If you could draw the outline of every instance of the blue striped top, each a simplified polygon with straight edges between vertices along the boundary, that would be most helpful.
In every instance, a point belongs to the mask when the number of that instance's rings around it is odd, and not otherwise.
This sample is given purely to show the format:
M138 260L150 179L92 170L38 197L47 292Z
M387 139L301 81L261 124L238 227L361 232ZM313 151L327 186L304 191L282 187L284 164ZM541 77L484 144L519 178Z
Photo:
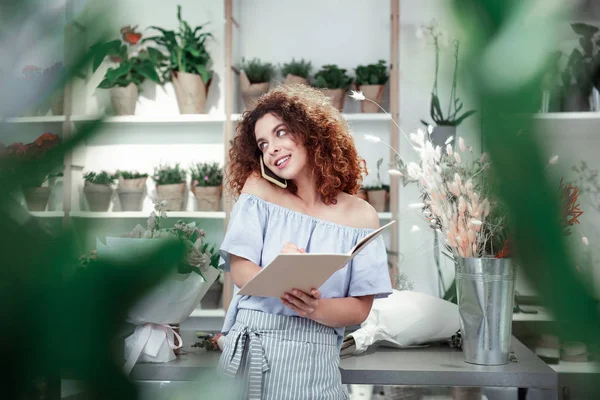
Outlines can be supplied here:
M230 254L245 258L262 267L268 265L280 252L286 242L291 242L309 252L347 253L361 239L374 229L350 227L321 219L266 201L254 195L242 193L233 207L225 237L220 248L220 267L228 272L230 265ZM357 255L349 264L335 273L319 288L322 298L335 298L374 295L378 297L387 297L392 291L388 268L387 257L384 239L381 234ZM226 315L222 331L226 334L234 323L238 309L256 310L273 314L299 317L297 313L286 306L277 298L238 295L239 288L234 286L234 295ZM340 346L343 339L344 328L336 328Z

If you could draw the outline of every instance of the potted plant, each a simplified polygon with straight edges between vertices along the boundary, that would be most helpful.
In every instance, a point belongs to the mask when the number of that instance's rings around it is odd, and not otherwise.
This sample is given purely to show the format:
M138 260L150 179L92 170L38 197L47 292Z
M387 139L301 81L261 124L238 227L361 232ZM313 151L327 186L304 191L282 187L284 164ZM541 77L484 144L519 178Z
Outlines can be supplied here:
M373 207L377 212L384 212L388 209L389 197L389 185L382 184L380 177L380 167L384 159L380 158L377 162L377 178L376 182L372 185L365 186L363 187L366 193L367 200Z
M573 30L579 37L579 43L581 47L573 49L569 57L566 65L560 77L562 84L561 88L562 92L561 96L562 102L561 111L590 111L590 96L594 87L600 90L600 37L598 27L583 23L573 23L571 26Z
M113 191L112 186L115 180L115 175L103 170L98 173L94 172L89 172L84 175L84 189L83 187L84 194L89 206L89 210L95 212L103 212L108 211Z
M346 69L342 69L334 64L329 64L323 66L314 76L313 85L322 90L324 94L332 99L332 104L341 111L343 110L345 94L352 82L352 78L346 74Z
M431 37L435 50L435 76L434 83L431 95L430 108L430 116L435 124L429 134L433 145L436 146L444 147L446 141L450 137L455 137L456 133L456 127L462 123L467 118L475 113L475 110L468 110L459 115L464 105L457 95L457 88L459 49L460 41L454 41L454 69L453 78L447 114L444 116L439 98L438 89L438 75L440 54L440 50L444 39L444 35L438 27L435 21L428 25L421 27L422 31ZM430 124L424 120L420 121L427 126Z
M51 133L44 133L33 142L28 144L18 143L13 143L4 149L2 156L9 160L13 160L19 164L26 164L37 160L43 156L45 152L50 150L59 144L60 141L58 136ZM47 207L51 191L52 186L49 179L54 173L44 170L42 170L28 176L25 180L21 182L21 187L27 206L30 211L45 211ZM48 185L44 185L47 181Z
M165 211L182 211L184 206L186 182L186 172L180 167L179 163L174 165L162 164L155 168L152 178L156 185L157 198L159 202L166 201Z
M374 101L377 103L381 103L383 96L385 84L388 82L389 76L385 60L379 60L377 64L360 65L355 68L355 84L365 97ZM361 112L366 113L376 113L380 111L380 109L377 104L364 100L361 103Z
M206 40L213 37L211 33L204 31L205 24L192 29L187 21L183 20L181 14L181 6L177 6L177 17L179 26L177 31L168 30L155 26L150 27L157 30L162 34L145 39L144 42L151 41L163 47L168 55L162 59L159 67L162 73L164 81L173 81L179 109L181 114L204 114L207 95L213 75L212 66L212 60L206 46Z
M252 110L260 96L268 92L270 86L270 82L275 74L275 68L272 63L264 62L257 58L254 58L248 61L243 59L240 69L240 79L242 98L246 110Z
M197 206L199 211L219 211L221 208L221 201L223 174L223 170L218 163L198 163L190 168L192 185L192 190L197 200Z
M139 92L139 86L147 79L160 84L160 80L156 68L164 56L155 48L139 49L139 42L142 35L135 31L136 27L127 26L121 29L122 38L105 43L96 44L92 46L93 58L93 71L95 72L106 57L119 66L108 68L103 79L97 88L110 89L111 101L116 115L134 115Z
M148 175L147 173L140 173L136 171L128 171L118 170L115 174L115 176L118 180L118 193L121 204L122 211L141 211L145 194L146 182Z
M288 63L283 64L281 68L281 73L284 78L284 84L307 84L310 74L312 67L311 62L303 59L299 61L292 59L292 61Z

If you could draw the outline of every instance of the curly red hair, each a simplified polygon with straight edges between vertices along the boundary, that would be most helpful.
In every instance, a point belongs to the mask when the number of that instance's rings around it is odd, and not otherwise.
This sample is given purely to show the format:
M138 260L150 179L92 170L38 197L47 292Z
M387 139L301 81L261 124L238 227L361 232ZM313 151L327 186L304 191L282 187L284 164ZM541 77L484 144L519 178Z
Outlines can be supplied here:
M331 100L320 91L305 85L294 85L280 85L262 96L253 110L245 112L238 124L232 147L229 151L229 159L227 171L227 185L232 192L239 195L248 177L254 173L260 173L259 158L261 154L255 140L255 126L257 121L266 114L272 113L285 122L293 136L294 140L306 148L316 186L324 204L335 204L338 194L342 192L356 194L362 183L363 175L367 173L365 160L358 156L354 140L340 112L332 105ZM294 194L297 188L288 182L288 189Z

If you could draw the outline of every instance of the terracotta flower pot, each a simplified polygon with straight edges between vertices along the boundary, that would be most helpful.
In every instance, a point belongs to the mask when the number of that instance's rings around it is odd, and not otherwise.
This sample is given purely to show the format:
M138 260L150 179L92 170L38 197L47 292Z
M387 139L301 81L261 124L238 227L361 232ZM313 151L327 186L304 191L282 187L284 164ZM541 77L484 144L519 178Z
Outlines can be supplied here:
M118 193L122 211L141 211L143 206L143 202L145 195L145 185L147 178L124 179L120 176L119 181Z
M375 101L377 104L381 104L383 97L384 89L384 85L362 85L357 88L363 93L366 98ZM366 100L362 100L360 105L362 113L377 113L382 110L375 104L371 102Z
M56 116L65 114L64 113L64 90L62 89L58 89L51 97L50 101L51 107L52 115Z
M242 99L245 109L249 111L255 108L257 102L260 97L261 96L269 91L270 86L270 82L256 83L252 83L251 84L244 71L241 71L240 76L240 82Z
M111 101L116 115L134 115L138 98L138 88L134 83L130 83L127 87L114 87L110 89Z
M368 201L368 194L366 190L362 188L360 189L359 189L356 195L358 197L366 201Z
M334 107L336 107L339 111L343 111L345 96L346 90L344 89L320 89L327 97L331 98L332 103Z
M221 206L222 186L195 186L191 189L197 200L198 211L221 211Z
M286 84L308 84L308 80L306 78L298 76L291 74L287 74L285 78L283 83Z
M210 81L206 85L200 75L183 72L178 72L173 75L173 83L179 108L181 114L201 114L205 112L205 105Z
M112 189L109 185L97 184L90 183L86 182L83 190L87 201L89 206L89 210L95 212L105 212L109 210L110 203L112 196Z
M43 187L36 187L24 188L23 192L26 202L29 211L45 211L48 203L49 195L50 197L51 188L47 186Z
M167 207L164 209L167 211L183 211L186 183L177 183L179 184L157 185L156 187L157 193L157 197L159 202L165 200L167 201Z
M388 192L384 189L377 190L368 190L368 201L373 207L377 212L385 212L386 208L386 205L388 197Z

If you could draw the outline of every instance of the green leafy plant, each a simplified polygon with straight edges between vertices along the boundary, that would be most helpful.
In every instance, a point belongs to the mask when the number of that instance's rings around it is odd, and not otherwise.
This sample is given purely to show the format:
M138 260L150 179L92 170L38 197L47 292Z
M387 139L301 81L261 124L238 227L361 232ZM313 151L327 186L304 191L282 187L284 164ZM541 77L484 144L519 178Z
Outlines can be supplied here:
M89 183L103 185L110 185L115 182L116 176L104 170L98 173L94 172L89 172L84 175L84 180Z
M135 32L135 28L125 27L121 29L123 38L93 45L91 49L93 53L93 58L92 69L95 72L107 56L112 61L120 64L115 68L111 67L107 70L104 78L97 87L106 89L116 87L125 87L132 83L139 87L141 83L148 79L156 83L160 83L160 79L157 72L157 66L160 65L164 57L157 49L151 47L140 51L135 55L135 51L131 51L134 46L137 46L141 34Z
M374 184L372 185L368 185L363 187L363 189L367 191L376 190L385 190L389 192L389 185L385 184L382 183L380 175L380 168L383 162L383 158L379 158L377 162L377 178Z
M160 31L161 35L150 37L143 40L143 42L151 41L164 48L168 54L160 63L159 68L165 81L171 81L174 73L183 72L200 75L206 85L211 81L214 72L211 70L212 60L206 46L206 41L214 36L209 32L203 31L206 24L198 26L192 29L187 21L183 20L181 14L181 5L177 6L177 18L179 23L179 27L178 31L168 30L155 26L151 26L150 28Z
M184 170L180 167L179 163L172 165L174 166L165 164L159 166L155 168L152 178L155 181L156 185L160 185L175 184L184 183L186 179L186 174Z
M355 68L355 82L357 86L364 85L385 85L389 78L389 75L385 60L379 60L376 64L360 65Z
M444 116L439 98L438 89L438 77L440 53L440 42L442 38L442 32L438 29L437 22L420 28L432 37L435 50L435 76L434 83L431 95L430 110L430 115L432 119L437 126L458 126L467 118L475 113L475 110L470 110L459 114L463 107L463 104L456 94L457 90L458 66L460 42L454 40L454 61L455 59L453 78L449 102L446 116ZM427 126L429 123L423 120L420 121Z
M191 176L192 181L194 186L221 186L223 179L223 171L218 163L197 163L190 168Z
M302 77L308 79L312 69L312 65L310 61L306 61L303 59L297 61L293 58L292 61L288 63L284 63L281 69L281 73L283 77L287 76L288 74L297 76Z
M323 66L315 75L313 85L318 88L331 89L348 89L352 82L352 78L346 74L346 69L342 69L334 64L323 65Z
M137 171L131 171L117 170L115 174L115 178L132 179L147 178L149 175L146 173L141 173Z
M244 58L242 61L241 68L245 73L251 83L260 83L269 82L275 75L276 70L274 65L267 62L262 62L259 58L254 58L247 61Z

